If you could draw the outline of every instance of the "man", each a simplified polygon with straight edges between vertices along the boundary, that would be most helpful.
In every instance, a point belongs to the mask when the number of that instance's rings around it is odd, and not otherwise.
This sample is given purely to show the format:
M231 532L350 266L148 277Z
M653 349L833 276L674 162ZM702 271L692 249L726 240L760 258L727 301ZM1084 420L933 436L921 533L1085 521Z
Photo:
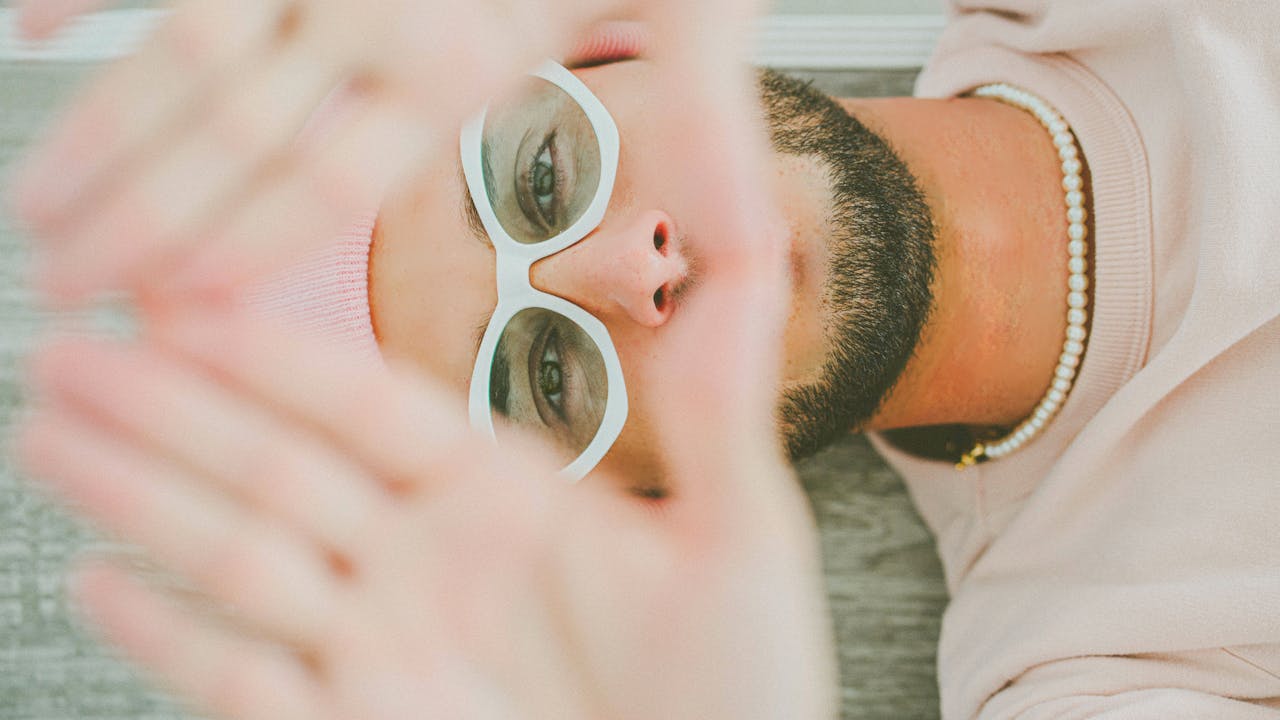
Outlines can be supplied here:
M909 172L887 144L832 101L805 84L766 70L758 82L776 153L760 183L785 199L792 312L784 340L784 419L794 455L808 454L840 429L864 424L893 384L914 347L929 306L933 237L931 215ZM258 291L251 300L285 322L366 351L406 360L454 385L462 395L492 372L491 357L478 357L479 338L491 324L498 297L493 246L458 163L448 163L415 180L411 192L372 214L328 250ZM671 353L665 325L684 313L710 313L720 300L700 292L699 268L718 263L717 246L682 229L692 209L670 185L638 182L635 155L662 145L649 116L664 95L650 63L633 47L621 61L604 64L595 59L575 73L617 123L621 149L607 213L588 239L534 261L528 274L533 287L574 303L605 323L629 396L655 403L667 391L657 359ZM630 477L635 489L651 495L663 493L660 455L642 405L633 399L633 408L600 466L615 477ZM505 419L545 435L563 449L566 466L582 452L600 426L605 392L598 392L583 417L553 421L545 400L507 411ZM584 366L576 376L566 372L563 393L571 396L586 389L584 378L604 374L603 358L528 359L537 343L519 341L520 362L502 372L513 396L542 398L538 368ZM606 26L599 41L617 51L642 37L633 26ZM525 137L537 114L516 114L519 126L492 131L498 143L503 133ZM515 161L495 151L495 163L527 161L535 154L532 145ZM535 212L507 199L522 223ZM562 120L558 126L535 125L538 133L557 126L562 137L574 123ZM849 389L838 379L853 373L862 381ZM575 423L589 425L575 439L565 437ZM818 386L844 389L843 403ZM822 408L809 407L816 396L823 400ZM527 100L508 103L524 111Z
M876 442L905 476L939 542L954 599L946 620L940 666L945 717L1062 715L1267 717L1279 696L1275 617L1265 610L1277 596L1273 518L1277 502L1265 419L1276 417L1276 397L1253 394L1277 368L1276 259L1265 250L1262 219L1274 214L1275 106L1261 88L1276 86L1260 26L1274 28L1275 14L1262 8L1167 8L1127 4L1099 38L1087 9L1058 7L1000 14L976 10L956 18L920 87L921 95L953 96L999 80L1033 91L1054 112L1047 132L1015 95L941 102L894 100L846 104L895 148L909 175L888 152L861 168L840 152L883 146L801 89L770 79L787 114L772 118L777 191L788 214L793 290L782 385L784 429L796 453L849 428L949 427L883 434ZM696 238L680 235L679 197L663 197L656 186L631 188L594 237L534 266L531 283L604 317L632 394L662 398L663 376L645 371L643 358L663 355L662 329L698 296ZM369 292L381 344L465 388L472 371L475 343L458 343L460 328L494 304L491 294L461 299L437 278L455 326L439 339L424 334L426 323L377 286L401 271L416 279L439 265L413 262L407 238L444 225L466 240L465 189L454 171L431 178L432 198L385 209L374 236ZM585 69L579 75L617 119L621 137L643 136L643 127L628 121L627 101L660 95L610 90L645 86L642 63ZM601 469L636 468L653 444L644 412L630 416ZM880 189L906 177L881 216L874 191L856 192L856 178L876 170ZM1223 451L1221 479L1206 490L1200 455L1204 444ZM592 254L624 255L640 248L650 255L651 276ZM457 263L491 261L482 242L459 243ZM1064 253L1088 217L1092 253ZM1208 420L1244 408L1259 422L1226 424ZM848 248L815 240L839 237L847 226ZM824 143L823 132L842 127L851 133ZM959 473L954 461L991 460ZM1237 116L1219 112L1233 103L1248 110ZM879 242L894 265L875 260ZM918 211L917 187L932 218ZM1062 202L1073 191L1088 202Z

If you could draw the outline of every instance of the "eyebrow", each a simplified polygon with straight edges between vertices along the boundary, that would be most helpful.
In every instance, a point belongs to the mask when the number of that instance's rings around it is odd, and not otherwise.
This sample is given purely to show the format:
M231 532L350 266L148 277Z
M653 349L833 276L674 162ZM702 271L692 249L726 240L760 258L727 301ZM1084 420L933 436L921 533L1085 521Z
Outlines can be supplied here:
M484 314L479 324L475 327L474 334L474 340L475 348L472 354L478 360L481 347L485 333L492 318L496 305L495 308L488 311ZM501 348L495 347L495 353Z
M488 247L492 248L493 246L476 207L462 164L458 162L458 176L463 198L463 212L469 231L474 238ZM474 350L471 356L478 358L485 332L492 318L496 306L484 314L474 330ZM482 161L484 165L484 172L490 172L488 162L487 143L482 143Z
M487 246L492 247L492 243L484 227L473 198L461 162L458 166L459 178L463 196L463 209L468 228L472 236Z

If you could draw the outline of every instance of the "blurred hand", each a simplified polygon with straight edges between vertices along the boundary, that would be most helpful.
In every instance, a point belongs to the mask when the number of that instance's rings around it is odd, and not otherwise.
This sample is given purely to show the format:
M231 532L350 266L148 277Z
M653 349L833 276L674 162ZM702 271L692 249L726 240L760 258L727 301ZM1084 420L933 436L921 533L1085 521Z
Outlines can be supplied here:
M179 603L110 564L91 564L79 575L79 598L107 638L180 695L217 716L240 719L393 718L833 718L833 656L813 527L802 494L773 442L764 383L738 369L687 358L677 402L660 410L675 493L659 503L628 496L595 476L571 486L554 474L554 464L540 446L499 449L469 431L461 400L430 382L341 357L218 311L185 308L157 324L143 344L67 339L47 347L32 363L42 401L22 430L19 446L25 466L69 504L108 531L139 545L163 566L233 612L236 622L223 622ZM685 328L708 337L710 358L753 347L752 321L771 324L759 283L713 323Z
M180 272L193 288L237 283L277 265L302 245L328 236L348 211L366 209L418 164L456 152L456 126L504 84L600 17L643 16L652 24L653 56L680 110L657 118L682 168L640 166L699 201L687 231L721 244L717 263L703 269L702 292L716 295L715 313L670 323L684 351L664 358L674 400L649 409L676 493L658 506L618 494L596 479L565 486L538 446L499 451L470 434L461 401L428 381L388 374L193 304L170 310L141 344L72 341L51 346L33 363L45 400L24 427L20 445L27 468L101 526L142 546L169 569L233 610L238 622L222 623L193 612L109 565L91 566L80 578L82 601L106 635L179 693L222 716L239 718L454 717L831 718L835 674L813 530L802 496L778 452L772 416L785 292L785 244L760 181L764 141L744 64L750 7L742 2L570 3L187 0L146 48L96 84L27 169L18 198L23 217L48 239L46 288L67 300L112 287L147 295ZM323 144L293 144L294 137L324 94L354 78L359 94Z
M77 302L98 291L207 290L241 283L277 268L304 247L333 236L352 216L373 207L426 162L452 160L457 152L457 127L484 103L543 58L560 55L596 20L624 17L644 19L654 31L653 55L690 104L657 120L673 125L672 136L693 139L701 131L741 135L720 124L751 122L741 70L754 1L541 0L534 2L415 0L183 0L139 53L116 64L87 91L19 174L13 200L19 217L45 242L41 289L62 301ZM48 34L70 16L98 3L88 0L22 0L23 27L32 35ZM323 101L341 87L345 100L321 138L297 143L299 132Z

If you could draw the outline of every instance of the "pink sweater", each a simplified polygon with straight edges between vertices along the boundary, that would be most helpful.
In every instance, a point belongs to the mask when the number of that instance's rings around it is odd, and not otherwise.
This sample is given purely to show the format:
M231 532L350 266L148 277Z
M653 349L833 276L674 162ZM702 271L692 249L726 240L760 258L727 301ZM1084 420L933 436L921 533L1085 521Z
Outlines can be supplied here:
M1096 272L1093 328L1076 386L1060 414L1037 440L1009 457L962 471L900 453L875 436L872 441L902 476L937 541L952 599L944 618L938 663L943 719L984 718L1280 718L1280 289L1280 7L1272 0L1205 2L1161 0L956 0L939 47L917 86L919 97L947 97L996 80L1026 87L1058 108L1075 130L1092 174Z
M382 362L371 321L368 286L369 253L376 213L370 213L355 223L335 241L318 248L283 272L253 288L242 298L243 302L261 315L293 331L365 355L372 362Z

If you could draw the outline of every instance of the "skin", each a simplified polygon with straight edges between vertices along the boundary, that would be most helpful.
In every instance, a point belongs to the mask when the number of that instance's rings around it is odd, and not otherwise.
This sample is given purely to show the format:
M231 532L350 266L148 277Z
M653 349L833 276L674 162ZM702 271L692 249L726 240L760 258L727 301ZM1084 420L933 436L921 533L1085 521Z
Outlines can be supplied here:
M95 563L73 583L89 617L125 654L210 715L235 718L608 717L790 718L834 716L836 677L812 518L771 436L770 414L787 253L760 176L763 134L748 111L748 78L731 59L742 56L751 11L743 2L642 3L608 10L654 22L672 113L654 123L690 168L665 180L692 203L679 224L719 250L702 268L701 292L723 303L715 312L676 312L661 326L669 350L649 357L669 388L646 421L683 493L659 513L588 483L565 485L541 446L493 449L470 432L454 388L419 374L393 374L218 309L205 293L261 276L341 225L346 214L403 185L403 173L449 156L460 120L533 59L555 54L605 9L590 3L301 3L272 28L282 2L187 0L144 48L101 80L28 165L11 200L47 252L41 288L55 300L75 304L103 290L122 290L139 302L144 331L131 340L50 342L31 361L34 404L15 443L26 471L85 518L130 544L216 605L235 608L223 622L133 578L119 565ZM367 81L363 107L332 143L295 147L292 133L327 92L353 72ZM46 29L86 3L70 0L36 23ZM657 177L667 169L638 156L637 177ZM469 51L467 73L448 72Z
M1028 113L989 99L843 99L841 103L896 147L921 185L938 227L935 249L939 262L933 288L934 308L916 351L892 393L866 429L881 429L950 423L1001 425L1017 422L1031 412L1050 382L1065 332L1067 238L1058 155L1045 130Z
M693 208L671 184L641 183L634 171L636 153L660 144L648 119L658 102L652 65L640 60L575 71L615 118L621 140L618 176L603 224L582 241L533 265L530 278L534 287L570 300L604 322L617 349L631 398L631 410L621 435L600 467L614 475L652 478L660 474L654 431L645 408L663 400L666 387L659 360L673 353L671 327L686 319L702 319L723 311L720 299L705 294L694 269L722 261L716 245L683 230ZM496 303L494 252L488 242L474 237L463 211L464 190L457 165L444 165L417 179L409 193L384 206L374 232L370 269L370 299L374 329L384 353L425 370L466 396L475 359L475 330ZM792 379L814 374L822 361L822 308L818 298L823 280L826 190L814 162L775 155L766 173L766 182L786 200L784 206L802 210L787 229L788 269L791 278L790 317L785 333L784 372ZM657 307L653 294L664 287L664 303ZM655 248L655 233L664 236L663 248Z
M1050 379L1065 327L1065 243L1056 152L1042 128L1025 113L986 99L938 100L888 99L842 100L842 106L889 140L919 180L938 226L935 305L917 350L891 394L865 430L943 423L997 424L1016 422L1032 409ZM681 316L719 312L721 304L690 282L690 267L717 263L716 248L681 230L691 208L665 184L639 181L632 171L634 155L643 149L679 172L680 157L665 154L646 120L664 104L647 62L631 61L575 71L616 119L621 140L618 180L602 226L582 241L533 265L530 278L536 288L572 301L600 318L608 327L624 368L632 408L622 434L601 466L613 477L653 477L661 473L647 409L664 398L665 379L654 371L655 359L672 352L667 325ZM470 233L461 206L464 189L456 169L445 166L417 179L411 191L384 207L374 234L370 278L373 319L380 345L389 356L405 359L466 395L474 363L474 329L496 302L493 251ZM788 319L781 333L782 373L777 389L813 378L825 357L823 285L826 275L829 191L823 167L809 160L774 153L762 178L783 208L791 281ZM654 290L677 287L662 307L654 306ZM670 239L660 251L653 246L655 231Z

